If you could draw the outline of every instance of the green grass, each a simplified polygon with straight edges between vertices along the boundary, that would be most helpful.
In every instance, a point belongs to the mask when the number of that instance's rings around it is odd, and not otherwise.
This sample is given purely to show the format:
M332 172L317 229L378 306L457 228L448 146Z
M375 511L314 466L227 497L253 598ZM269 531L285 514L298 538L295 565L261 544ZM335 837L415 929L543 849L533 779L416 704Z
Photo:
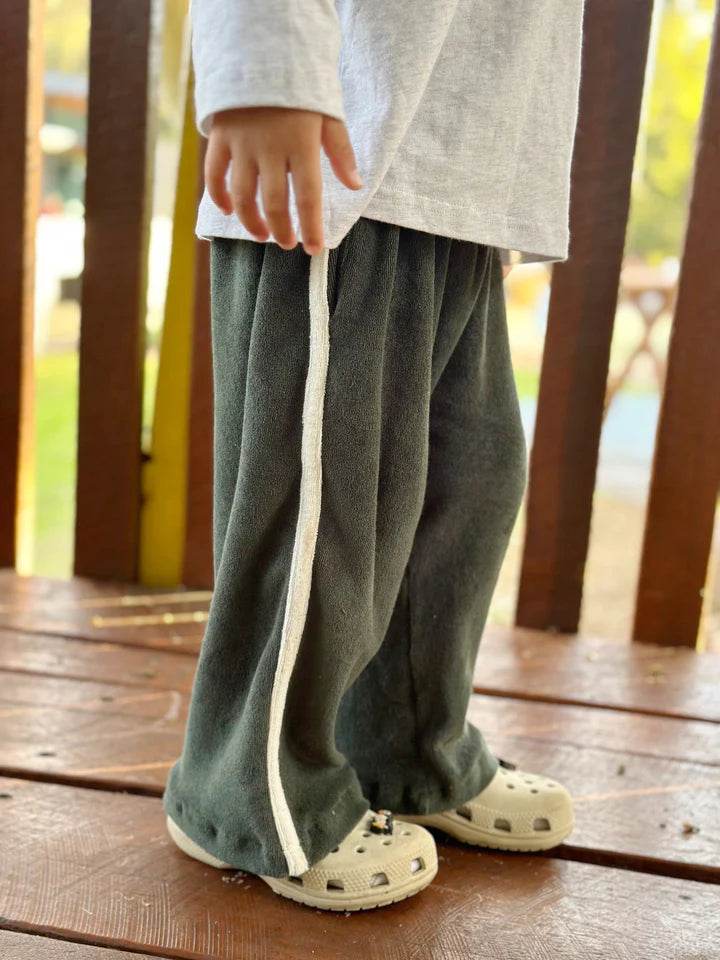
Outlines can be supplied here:
M65 577L71 576L74 533L77 451L78 355L73 351L39 356L35 360L35 441L36 465L34 573L42 576ZM157 353L149 352L146 357L143 414L143 433L149 435L157 374Z
M35 435L36 475L34 572L39 575L65 577L70 575L75 508L77 421L78 357L76 352L40 356L36 358Z
M539 370L533 369L514 369L517 392L520 399L525 399L537 397L539 385L540 374Z

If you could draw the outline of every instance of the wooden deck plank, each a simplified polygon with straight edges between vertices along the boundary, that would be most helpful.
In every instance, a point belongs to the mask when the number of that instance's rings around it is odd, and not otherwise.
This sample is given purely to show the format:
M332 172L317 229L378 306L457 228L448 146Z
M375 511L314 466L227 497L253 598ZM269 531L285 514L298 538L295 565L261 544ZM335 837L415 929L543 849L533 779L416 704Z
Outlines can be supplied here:
M475 676L475 691L544 701L581 704L707 721L720 721L720 654L699 654L685 648L659 646L490 625L484 631ZM116 581L109 583L82 578L67 580L19 577L9 572L0 572L0 649L6 642L9 629L102 641L107 644L198 654L211 594L207 591L151 591Z
M137 949L183 958L242 958L246 960L342 960L391 959L457 960L551 958L558 960L645 960L652 956L671 956L680 960L711 960L715 955L720 890L717 886L528 855L490 855L455 844L441 845L440 873L432 885L417 896L384 909L348 916L310 910L276 896L260 878L233 871L217 871L183 855L166 836L163 806L158 799L5 779L0 788L12 796L1 801L5 842L1 847L0 891L6 922L128 950Z
M69 604L74 600L121 597L126 594L140 596L152 595L172 597L176 593L185 593L184 589L149 588L135 582L109 579L103 580L78 575L68 578L61 578L19 574L11 568L1 568L0 573L0 612L4 611L7 605L29 610L45 608L45 613L55 603Z
M602 751L494 735L489 742L495 754L531 771L540 771L561 781L573 795L576 826L566 845L565 855L573 856L573 851L583 851L592 862L596 853L612 853L614 862L630 865L636 862L653 871L720 883L720 772L718 768L656 758L633 756L622 752Z
M37 635L8 634L0 643L0 704L42 704L71 709L90 709L82 704L105 696L113 699L102 701L101 716L118 711L157 720L166 715L170 703L178 699L177 722L184 723L196 665L194 658L170 653L119 648L112 644L101 644L55 638L51 644ZM720 766L720 724L549 703L498 696L473 695L467 716L488 736L504 736L613 751ZM158 692L145 699L140 687ZM53 677L63 681L58 684L48 683ZM136 704L126 710L123 703Z
M142 647L128 647L110 642L104 643L35 634L25 634L12 631L0 631L0 669L20 674L56 676L81 680L113 681L124 684L174 690L190 691L198 660L186 654ZM12 686L9 678L7 686Z
M209 591L153 589L119 581L102 581L79 577L64 580L51 578L18 576L8 569L0 572L0 629L12 629L147 647L174 649L196 654L200 646L210 598Z
M714 723L648 715L588 707L580 707L493 696L474 695L469 703L468 718L490 738L498 736L520 738L525 742L537 741L613 751L622 751L628 754L689 761L712 766L720 766L720 725Z
M475 674L475 692L550 702L584 705L702 721L720 722L720 655L700 654L681 648L619 643L575 637L566 638L540 635L533 631L506 631L492 626L483 638ZM72 630L78 625L66 623L62 634L34 634L0 626L0 668L35 671L101 679L111 676L130 682L130 674L116 672L126 661L147 666L149 654L159 670L167 666L178 667L180 655L194 661L202 639L191 634L192 624L184 636L173 626L98 628L94 638L86 628L83 640L72 639ZM175 681L162 676L155 685L175 685Z
M15 674L0 674L0 724L4 733L0 745L0 768L6 773L118 790L127 789L160 796L164 788L169 768L181 751L187 714L188 696L174 690L149 688Z
M17 931L0 929L0 955L5 960L142 960L148 955L124 951L111 950L82 943L58 939L54 937L40 936Z
M485 716L494 717L494 726L483 728L492 749L499 755L529 769L542 771L563 781L576 799L577 827L569 842L573 849L617 854L620 862L640 858L656 861L657 871L720 881L720 804L720 766L639 754L642 747L640 722L662 719L626 715L627 729L614 748L597 749L585 744L524 736L521 729L533 726L533 706L555 711L551 728L562 731L566 707L530 704L515 712L516 723L503 724L493 707L503 704L497 699L485 706ZM0 768L5 774L117 790L125 789L160 796L169 769L181 751L188 706L187 693L34 676L1 674L0 717L4 735L0 744ZM706 724L713 732L720 729L716 724ZM685 721L665 721L681 727Z
M720 655L700 654L686 648L627 643L569 635L542 634L536 631L491 625L485 630L476 666L474 686L477 693L496 693L545 701L608 707L644 713L720 722Z

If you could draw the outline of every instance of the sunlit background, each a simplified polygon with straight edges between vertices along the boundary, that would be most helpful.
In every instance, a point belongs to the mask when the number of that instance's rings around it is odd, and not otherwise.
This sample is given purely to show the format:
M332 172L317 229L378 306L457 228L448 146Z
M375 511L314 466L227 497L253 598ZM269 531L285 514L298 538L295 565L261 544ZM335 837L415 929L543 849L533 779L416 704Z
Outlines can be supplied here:
M712 0L656 0L647 77L633 177L631 206L612 353L610 381L614 391L603 429L580 633L625 638L630 632L654 440L671 318L668 309L678 274L714 7ZM42 207L38 225L35 335L37 480L33 574L70 577L74 521L80 276L82 272L89 0L46 0L45 122L42 130L43 166ZM184 0L168 0L159 107L160 134L156 153L147 314L148 339L144 417L146 441L149 435L170 248L173 204L183 110L178 37L186 28ZM510 329L518 388L529 445L532 438L552 267L530 263L514 267L506 282ZM515 606L525 510L521 510L490 612L491 621L511 624ZM710 611L709 645L720 645L720 608ZM717 576L718 539L716 535L710 579Z

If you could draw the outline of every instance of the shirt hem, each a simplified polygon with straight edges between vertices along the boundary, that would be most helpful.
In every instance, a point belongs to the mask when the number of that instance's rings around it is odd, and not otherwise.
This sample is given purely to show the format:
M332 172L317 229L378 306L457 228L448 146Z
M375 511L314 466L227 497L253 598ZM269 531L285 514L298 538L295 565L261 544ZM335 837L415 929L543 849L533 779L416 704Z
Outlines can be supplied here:
M569 231L567 227L563 232L549 231L532 221L453 204L409 192L379 189L355 219L360 216L430 233L497 247L503 263L560 262L567 260L569 248ZM209 210L200 208L196 225L196 236L207 241L217 237L255 240L235 215L226 217L219 210L215 218ZM356 220L351 220L343 223L342 227L326 228L326 247L331 248L338 246ZM274 242L271 236L267 242Z
M551 232L532 221L501 214L496 214L466 206L456 206L447 202L412 193L379 188L363 212L363 216L433 233L497 247L506 253L502 262L562 261L567 259L569 247L569 231Z

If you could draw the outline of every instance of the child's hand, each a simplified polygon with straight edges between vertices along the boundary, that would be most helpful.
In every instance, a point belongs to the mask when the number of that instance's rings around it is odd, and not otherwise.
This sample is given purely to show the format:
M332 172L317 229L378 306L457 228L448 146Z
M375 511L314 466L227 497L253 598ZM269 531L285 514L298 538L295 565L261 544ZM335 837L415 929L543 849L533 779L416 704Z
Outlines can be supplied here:
M227 215L234 211L247 229L260 241L267 240L271 231L280 247L291 250L298 241L289 216L287 172L291 172L305 250L310 255L318 252L324 247L321 203L322 187L320 152L322 146L338 179L350 189L359 189L363 185L356 168L354 153L344 123L338 119L313 111L279 107L247 107L218 112L214 115L205 162L205 181L212 201ZM256 200L257 180L260 176L262 202L266 220L260 214ZM225 175L232 159L230 191L225 186Z

